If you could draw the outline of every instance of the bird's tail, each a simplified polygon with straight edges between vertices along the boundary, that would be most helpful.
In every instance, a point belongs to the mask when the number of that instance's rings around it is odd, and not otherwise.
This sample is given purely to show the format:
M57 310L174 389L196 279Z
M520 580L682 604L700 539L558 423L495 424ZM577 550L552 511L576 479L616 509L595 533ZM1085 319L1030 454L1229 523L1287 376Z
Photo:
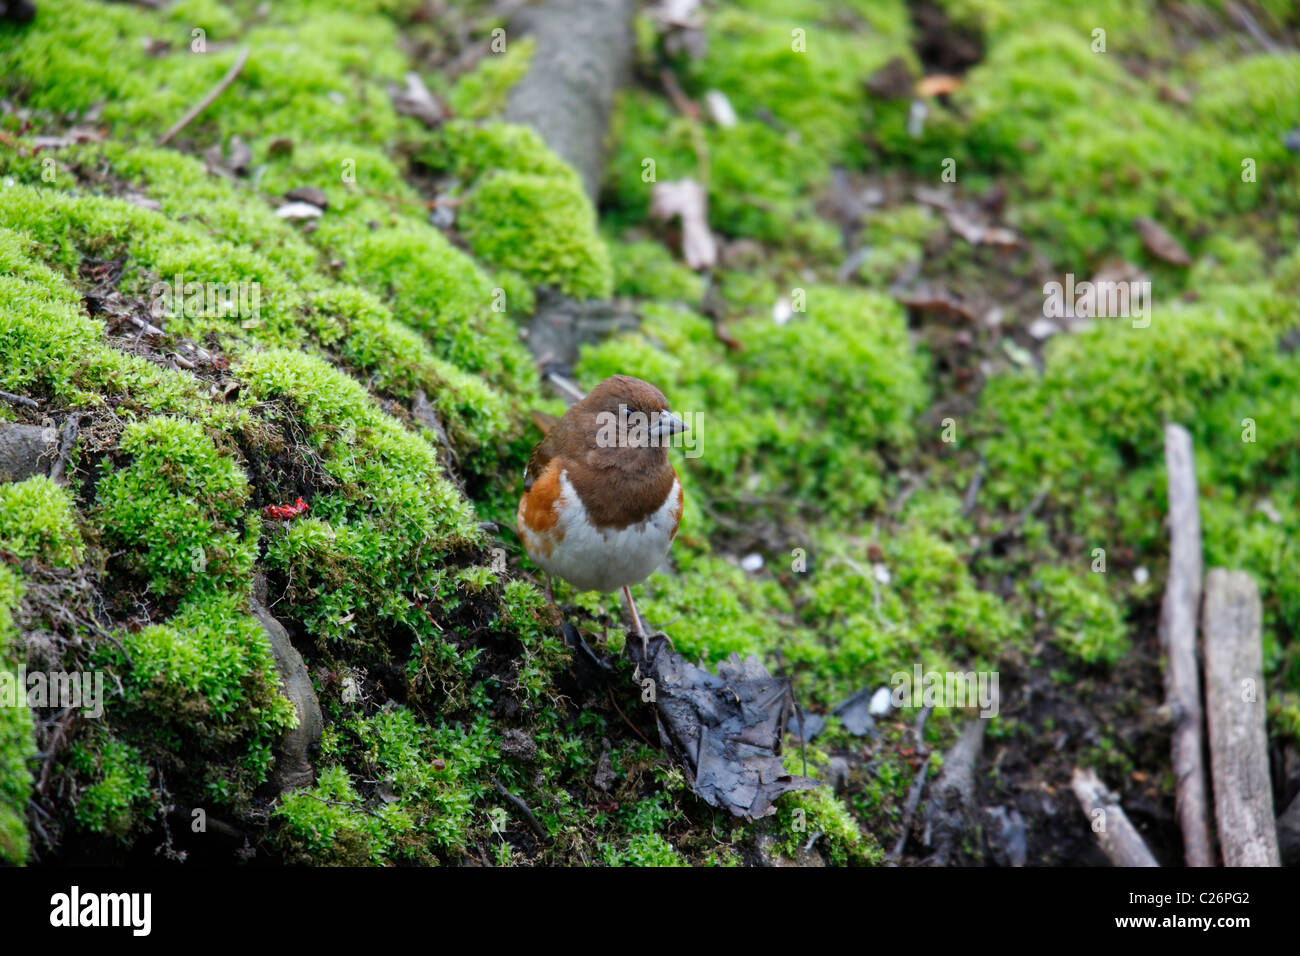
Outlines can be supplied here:
M538 429L542 432L543 436L547 435L559 420L559 417L536 409L530 410L530 417Z

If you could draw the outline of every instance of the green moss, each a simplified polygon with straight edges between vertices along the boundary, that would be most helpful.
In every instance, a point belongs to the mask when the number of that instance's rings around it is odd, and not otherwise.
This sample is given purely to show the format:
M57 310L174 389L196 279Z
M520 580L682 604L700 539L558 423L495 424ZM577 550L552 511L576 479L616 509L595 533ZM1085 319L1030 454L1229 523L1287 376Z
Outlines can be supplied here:
M485 792L479 776L489 754L485 719L468 730L427 727L405 708L393 706L367 718L357 717L346 722L333 746L348 748L370 786L379 781L385 798L374 802L363 801L345 769L335 766L322 771L317 788L286 795L274 814L281 823L277 838L291 860L298 862L346 864L407 862L436 863L441 855L459 853L467 844L470 834L480 832L485 822L475 811L475 798Z
M430 166L468 181L495 170L505 170L542 176L553 176L579 182L577 173L547 147L541 135L530 126L496 121L477 123L461 120L452 120L443 125L433 148L423 157Z
M458 222L475 255L499 268L510 269L530 279L537 286L552 286L575 298L609 297L612 289L612 272L607 251L595 228L593 209L579 185L573 179L516 172L495 172L481 179L465 200Z
M1054 642L1069 655L1082 663L1113 665L1127 653L1128 645L1124 617L1108 592L1104 575L1070 568L1057 566L1037 569L1029 586L1031 591L1041 591L1040 606Z
M235 806L265 779L273 761L272 746L282 733L296 725L296 716L292 704L280 694L278 673L267 636L256 619L249 614L243 597L223 595L188 599L166 623L153 625L124 637L121 646L131 666L123 681L127 706L147 725L147 740L185 762L201 760L202 778L185 780L185 786L201 792L203 798ZM121 652L104 651L106 664L121 669Z
M618 850L607 848L605 859L606 864L611 866L656 867L679 867L689 865L679 857L672 844L662 834L652 833L634 835L628 842L625 848Z
M796 131L803 150L816 144L823 152L823 163L837 161L852 153L852 136L868 116L863 81L895 51L906 47L906 23L896 18L903 4L880 4L893 12L890 35L872 29L846 30L771 9L756 10L722 9L708 19L709 47L705 57L691 65L690 78L698 88L715 87L727 94L738 113L748 117L767 110L781 125ZM795 49L795 29L804 31L805 53Z
M813 287L806 290L807 315L798 314L785 325L755 319L737 328L737 335L748 344L741 363L756 397L766 400L760 415L772 423L771 444L779 448L794 440L798 452L814 451L821 462L800 453L808 472L834 479L834 459L840 451L813 433L812 418L833 424L847 455L867 447L904 448L913 438L913 415L926 398L920 364L911 351L901 310L884 298L827 287ZM859 503L875 497L860 480L871 475L858 475ZM803 429L805 438L795 439Z
M153 797L149 770L137 749L110 736L97 748L93 750L79 743L72 747L69 762L72 769L92 780L78 795L75 810L75 819L85 830L127 841L143 821L143 813L151 808Z
M523 653L516 680L522 709L525 713L539 717L546 713L556 693L555 675L572 665L571 653L566 643L551 624L545 596L539 589L524 581L516 580L505 583L500 596L500 612L494 624L517 638L522 645Z
M511 411L502 395L484 381L437 356L423 337L395 320L390 311L375 296L358 288L339 285L317 292L311 304L319 319L318 338L322 345L335 349L349 365L369 373L375 388L408 398L423 388L453 444L464 453L482 452L482 459L462 462L465 469L486 472L492 463L491 453L497 442L509 432Z
M1200 92L1191 105L1196 115L1208 126L1240 138L1241 157L1252 156L1259 163L1258 178L1262 184L1275 184L1284 177L1295 181L1294 160L1283 144L1286 134L1300 124L1300 54L1262 54L1247 57L1207 70L1199 80Z
M121 438L121 449L132 458L122 469L107 468L97 484L98 517L109 541L123 550L126 566L148 579L151 588L161 594L232 591L243 592L251 578L259 531L257 518L245 510L250 492L246 477L234 458L220 453L199 424L175 418L157 417L127 426Z
M1048 492L1062 527L1113 555L1126 548L1149 567L1165 559L1165 483L1162 430L1165 420L1184 424L1192 432L1200 481L1207 565L1247 568L1258 578L1264 602L1265 671L1283 687L1295 684L1300 667L1286 637L1300 616L1300 596L1284 569L1294 558L1294 544L1283 530L1291 515L1297 448L1285 422L1294 419L1299 382L1292 356L1277 353L1278 337L1295 322L1287 307L1266 285L1207 287L1200 303L1155 308L1150 328L1134 329L1125 320L1052 341L1042 377L1014 375L992 380L984 397L981 430L990 429L981 444L988 461L985 493L1011 510L1023 509L1036 492ZM1058 570L1045 572L1066 649L1082 659L1109 662L1122 655L1121 615L1099 581L1085 581ZM1268 517L1269 508L1280 509L1281 523ZM1260 511L1264 498L1277 503Z
M25 237L0 226L0 328L0 383L5 391L49 397L61 403L83 406L101 404L103 395L130 395L162 408L192 407L197 390L193 378L161 371L143 359L122 353L103 344L103 323L89 318L81 311L79 297L59 275L35 259L36 245ZM16 186L0 193L0 219L4 218L7 200L24 189ZM14 219L22 229L22 213Z
M428 439L404 429L380 410L362 386L319 359L294 352L270 350L248 356L240 367L241 374L261 400L287 400L307 427L313 449L338 490L313 497L310 514L276 530L267 545L267 564L289 575L297 614L313 635L343 642L388 631L396 621L422 632L430 626L410 597L425 587L447 551L477 543L479 536L470 506L446 476Z
M458 79L448 94L448 104L456 116L468 118L485 118L503 113L510 89L521 80L528 70L535 48L533 37L525 37L509 44L503 53L490 53L479 62L474 70Z
M137 140L154 140L217 83L238 55L229 14L205 22L187 19L192 12L183 8L168 15L123 8L105 12L82 0L52 0L41 9L40 29L20 31L10 25L19 42L5 45L0 65L8 90L26 92L29 105L59 113L83 109L105 100L103 119ZM239 95L218 98L184 135L193 138L207 129L222 139L236 133L250 139L308 127L334 139L364 131L376 142L384 142L413 120L398 117L384 92L384 81L400 80L405 64L396 47L396 25L385 18L322 10L294 24L268 22L249 28L238 38L251 52L238 78ZM160 57L149 57L140 38L146 35L167 38L174 46ZM196 26L209 31L206 53L194 51L191 31Z
M0 548L23 560L32 558L62 567L80 563L82 545L72 504L65 490L43 476L34 476L22 482L0 484Z
M637 801L629 807L621 807L616 813L619 831L630 834L630 838L618 844L605 844L603 850L605 863L610 866L633 866L674 867L687 865L661 831L671 826L678 815L669 804L665 794L660 793Z
M994 41L1043 30L1047 25L1058 26L1075 36L1080 47L1096 57L1105 55L1091 53L1094 29L1105 29L1107 52L1122 52L1137 49L1149 50L1153 43L1163 39L1162 22L1147 5L1132 5L1119 0L987 0L943 0L942 5L958 25L974 29Z
M434 542L447 542L456 536L469 535L473 526L472 511L447 479L431 445L384 414L364 387L318 358L285 350L271 350L246 356L239 368L253 390L264 399L288 398L297 406L328 471L358 502L359 507L405 521L428 533Z
M884 853L872 836L863 832L845 805L826 786L794 792L779 800L774 826L778 851L792 859L814 834L822 834L819 841L833 865L881 865L884 861ZM786 769L793 773L803 773L802 758L796 751L788 751L785 759Z
M1259 243L1251 237L1235 238L1220 233L1207 238L1201 247L1201 256L1193 266L1188 278L1188 285L1192 288L1208 288L1216 285L1249 284L1263 281L1266 277L1266 257Z
M388 846L382 820L366 814L347 772L338 765L322 769L316 787L289 793L275 809L274 816L280 823L276 838L289 862L318 865L325 863L356 866L378 863Z
M0 193L0 225L26 231L42 246L43 258L56 261L70 274L76 274L83 256L111 256L130 249L134 266L122 280L123 290L148 298L151 310L155 305L166 315L168 331L198 338L210 333L241 336L241 322L248 317L258 319L259 335L271 341L296 342L301 339L293 321L302 299L298 290L265 256L237 244L205 238L204 234L121 200L86 197L50 189L17 186ZM197 299L183 285L196 282L233 288L246 283L250 305L257 305L245 314L224 314L205 298ZM183 286L183 303L164 299L154 289L173 287L178 280ZM257 289L257 303L253 303L252 290Z
M1283 736L1292 741L1300 741L1300 694L1292 692L1285 692L1280 694L1269 696L1268 715L1270 732Z
M20 865L25 861L29 846L26 822L27 805L33 786L30 764L36 757L31 709L25 706L0 706L0 863ZM13 613L22 598L23 586L18 573L6 565L0 565L0 669L6 672L6 679L16 684L16 666L22 662L17 659L18 650L13 646L17 635L13 620Z
M1151 45L1150 31L1142 26L1147 12L1111 16L1089 5L1057 10L1057 5L976 1L952 4L960 17L992 24L996 35L985 58L968 74L950 112L937 104L921 143L901 137L888 145L931 171L938 156L954 156L961 179L993 169L1014 173L1025 201L1012 204L1014 221L1048 247L1054 260L1069 267L1115 255L1135 261L1148 256L1131 224L1137 216L1153 217L1185 238L1203 231L1202 223L1258 207L1272 197L1295 209L1300 183L1283 145L1284 134L1295 124L1296 57L1256 57L1217 68L1196 79L1202 90L1188 111L1163 101L1157 85L1127 74L1116 54L1092 52L1092 28L1105 28L1112 46ZM1243 182L1242 161L1254 159L1258 182Z
M423 224L404 223L367 232L356 237L341 277L382 291L391 303L397 319L426 335L439 355L465 370L479 372L513 392L521 392L529 364L516 330L504 314L492 312L492 287L486 275L439 234Z
M644 240L613 243L611 249L614 274L614 291L615 295L671 302L698 303L702 297L704 288L702 279L675 259L672 254L662 243Z
M606 191L614 200L613 221L624 224L644 221L654 181L696 178L708 188L711 224L722 232L800 248L822 257L835 256L840 240L834 228L816 216L812 198L826 184L833 163L864 161L863 132L875 123L862 81L894 55L910 56L904 4L894 2L856 7L852 16L822 8L750 3L721 8L707 17L708 51L702 58L682 63L686 91L700 100L712 88L727 95L740 119L731 129L694 122L677 114L667 102L638 90L621 96L611 137L616 145L607 174ZM655 161L655 179L643 179L645 159Z
M989 441L991 488L1002 497L1013 487L1032 489L1044 484L1079 490L1087 498L1092 497L1077 476L1088 475L1087 485L1099 492L1118 483L1126 469L1122 455L1137 450L1148 461L1162 448L1161 431L1164 419L1195 423L1198 409L1242 379L1248 368L1266 355L1289 320L1282 305L1264 290L1230 289L1213 301L1156 308L1149 328L1132 329L1127 321L1101 324L1083 334L1053 338L1049 346L1046 369L1040 382L1027 375L1008 375L992 382L984 404L1008 436ZM1079 453L1087 455L1085 467L1080 468Z
M801 613L806 623L830 622L825 639L802 634L788 645L786 656L808 666L818 679L815 686L831 688L837 700L870 684L888 685L893 674L918 662L924 671L968 671L976 664L994 662L1022 633L1017 616L995 595L980 589L971 575L963 549L918 526L880 541L882 574L867 557L864 539L829 537L811 552L812 570L802 588Z

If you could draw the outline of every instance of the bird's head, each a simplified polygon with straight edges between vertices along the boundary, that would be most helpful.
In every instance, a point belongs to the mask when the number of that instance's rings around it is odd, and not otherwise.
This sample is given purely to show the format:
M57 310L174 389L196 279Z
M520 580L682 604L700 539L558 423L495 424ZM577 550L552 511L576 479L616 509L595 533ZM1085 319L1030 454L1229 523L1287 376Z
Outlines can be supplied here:
M608 464L643 461L647 458L666 458L666 450L675 435L688 427L684 421L669 410L667 399L659 388L638 378L625 375L616 375L602 381L578 404L586 427L589 448L594 448L596 457Z

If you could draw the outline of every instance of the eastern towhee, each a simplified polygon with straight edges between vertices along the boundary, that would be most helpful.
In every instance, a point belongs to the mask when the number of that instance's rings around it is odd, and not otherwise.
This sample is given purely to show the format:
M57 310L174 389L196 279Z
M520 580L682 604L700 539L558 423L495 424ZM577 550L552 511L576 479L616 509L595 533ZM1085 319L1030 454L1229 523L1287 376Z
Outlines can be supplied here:
M648 577L662 562L679 527L683 506L682 487L666 452L673 436L688 426L669 411L666 398L657 387L631 376L617 375L603 381L559 418L532 452L525 470L524 493L517 512L517 529L529 558L549 574L561 577L579 590L624 591L632 617L632 633L647 640L629 588Z

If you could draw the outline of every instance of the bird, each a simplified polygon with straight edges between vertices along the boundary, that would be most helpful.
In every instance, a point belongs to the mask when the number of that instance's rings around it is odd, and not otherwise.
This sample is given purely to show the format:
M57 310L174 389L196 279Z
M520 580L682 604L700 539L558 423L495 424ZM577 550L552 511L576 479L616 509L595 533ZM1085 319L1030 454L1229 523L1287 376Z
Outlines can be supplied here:
M621 589L631 614L633 635L640 638L645 652L648 639L632 597L631 586L644 580L663 562L680 526L685 499L680 479L666 452L673 436L689 427L669 410L667 399L659 388L639 378L620 374L603 380L557 420L533 416L546 433L531 452L524 473L524 490L517 512L517 530L526 554L547 573L547 595L553 603L550 576L560 577L578 590L609 593Z

